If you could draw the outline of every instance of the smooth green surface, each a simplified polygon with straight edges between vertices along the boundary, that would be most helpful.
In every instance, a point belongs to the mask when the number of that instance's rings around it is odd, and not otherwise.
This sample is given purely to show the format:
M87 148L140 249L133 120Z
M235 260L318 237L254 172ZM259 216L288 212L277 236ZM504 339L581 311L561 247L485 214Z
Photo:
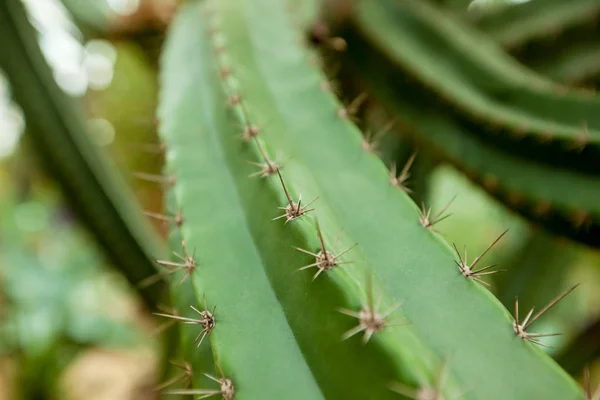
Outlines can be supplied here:
M154 260L161 251L158 239L139 210L129 189L122 180L115 168L97 146L92 143L90 133L80 109L55 83L52 73L39 49L35 31L28 21L20 0L7 0L0 3L0 37L7 38L0 47L0 66L7 75L15 98L24 111L28 127L28 131L40 154L50 167L52 172L59 180L67 198L107 252L114 264L118 266L130 282L135 285L155 272ZM153 307L160 299L160 284L140 291L145 303Z

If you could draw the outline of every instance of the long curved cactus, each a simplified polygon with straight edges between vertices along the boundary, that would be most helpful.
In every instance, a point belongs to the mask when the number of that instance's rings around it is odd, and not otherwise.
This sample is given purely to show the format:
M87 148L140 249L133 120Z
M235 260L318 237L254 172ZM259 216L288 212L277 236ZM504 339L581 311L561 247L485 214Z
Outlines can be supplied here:
M202 361L194 371L212 374L215 380L208 388L195 381L195 389L175 393L217 394L225 399L292 398L395 398L399 392L421 399L428 393L444 398L517 399L541 398L574 399L583 397L576 384L539 349L518 337L509 312L474 278L481 278L435 234L430 212L418 208L402 190L390 184L387 170L375 155L362 149L360 133L350 120L349 110L339 104L295 29L284 3L272 0L225 0L186 4L172 26L162 63L162 99L159 114L161 135L167 148L167 173L174 177L173 200L185 219L179 231L192 276L181 285L192 283L196 297L186 321L207 337L199 346L211 346L217 372L207 370Z

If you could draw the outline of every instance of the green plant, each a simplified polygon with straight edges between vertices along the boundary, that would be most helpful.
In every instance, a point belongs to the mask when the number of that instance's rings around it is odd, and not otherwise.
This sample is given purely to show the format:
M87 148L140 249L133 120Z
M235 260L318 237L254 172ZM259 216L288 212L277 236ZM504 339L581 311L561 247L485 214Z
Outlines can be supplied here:
M499 232L488 248L472 260L448 244L436 231L451 203L435 211L416 204L407 194L409 168L392 176L353 121L364 97L360 95L344 107L320 67L326 60L307 44L305 29L315 10L314 1L298 15L294 7L276 0L204 0L183 4L171 27L160 64L161 99L158 113L159 133L165 148L166 219L170 226L169 244L174 257L157 261L163 279L168 281L173 309L156 313L158 317L182 325L176 351L183 373L177 371L159 387L166 393L251 399L380 399L406 397L419 399L582 399L582 389L540 348L546 335L531 332L528 327L574 288L553 299L539 314L513 315L487 290L488 278L498 270L484 263L488 251L506 234ZM349 45L342 57L342 88L351 93L347 78L360 83L399 122L394 131L410 133L430 155L450 161L508 205L542 226L590 245L598 245L598 168L594 160L599 150L598 100L588 92L568 91L519 66L492 43L473 38L476 34L422 1L360 1L341 15L342 8L331 8L331 28L346 40L334 42L325 34L312 38L339 50ZM117 216L105 226L115 225L132 250L148 250L144 238L131 234L144 227L122 215L128 201L106 195L113 178L89 168L95 156L58 159L51 152L64 145L50 139L38 122L36 139L47 141L49 159L62 170L75 165L93 179L89 189L102 195L102 204ZM17 44L0 59L6 66L16 56L27 67L44 61L26 59ZM12 27L19 9L10 1L0 8L0 21ZM123 265L132 283L154 276L145 256L143 274ZM53 127L68 143L80 140L74 130ZM14 84L27 84L17 68L7 70ZM30 115L37 115L30 98L16 95ZM87 220L90 226L104 228L97 213ZM148 290L148 304L155 304L159 294ZM403 148L404 156L391 153L390 158L414 160ZM75 195L76 204L85 211L90 206ZM86 148L73 146L74 155L85 154ZM42 106L67 119L48 102ZM40 74L42 66L27 73Z
M11 39L0 49L0 65L9 78L16 99L25 112L29 134L52 173L58 178L67 197L75 207L78 214L94 232L98 241L129 280L135 284L155 272L154 260L162 253L159 241L133 200L129 190L106 155L97 150L81 111L75 106L73 100L57 86L37 44L35 31L28 20L22 4L18 1L10 0L0 4L0 35ZM159 285L141 290L141 295L148 305L157 305L161 294Z

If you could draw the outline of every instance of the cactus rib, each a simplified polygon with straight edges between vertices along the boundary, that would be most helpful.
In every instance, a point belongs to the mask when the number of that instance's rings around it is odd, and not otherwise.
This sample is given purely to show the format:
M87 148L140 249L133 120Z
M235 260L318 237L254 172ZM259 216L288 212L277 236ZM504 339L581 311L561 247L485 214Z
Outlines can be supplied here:
M569 30L576 28L594 21L600 16L600 4L595 0L579 0L567 2L560 0L533 0L520 4L516 4L503 8L499 11L486 14L476 19L474 23L478 28L509 50L513 50L525 45L530 42L541 41L547 38L553 39Z
M416 91L415 95L439 98L447 104L440 111L450 111L466 125L479 128L483 138L513 148L516 140L521 141L518 151L550 163L560 162L571 167L592 172L597 170L596 160L599 141L597 111L600 102L588 94L569 92L545 81L535 74L518 66L486 40L470 32L423 2L389 0L380 2L360 1L352 19L354 31L348 32L350 49L361 41L367 41L381 52L390 65L394 66L400 74L411 77L404 90ZM573 143L582 143L582 153L575 153L572 149ZM396 76L395 81L404 81L403 77ZM438 62L442 56L445 62Z
M353 53L349 53L347 63L352 66L354 72L360 71L363 84L396 120L403 132L411 137L426 149L432 151L440 158L451 163L498 200L530 219L559 234L568 236L593 246L600 246L598 231L600 224L600 208L596 199L600 196L600 181L597 177L557 168L525 159L503 151L477 139L478 135L471 132L449 117L440 114L423 102L405 99L393 85L389 85L385 70L373 66L383 64L378 62L368 64L360 60L378 60L377 55L355 48Z

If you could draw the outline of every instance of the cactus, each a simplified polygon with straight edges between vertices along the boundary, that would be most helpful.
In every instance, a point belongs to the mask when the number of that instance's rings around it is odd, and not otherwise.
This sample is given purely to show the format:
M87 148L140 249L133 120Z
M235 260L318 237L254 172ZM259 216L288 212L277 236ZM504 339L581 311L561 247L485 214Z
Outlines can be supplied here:
M216 371L193 369L213 375L217 382L188 391L173 389L173 393L219 394L223 398L348 398L394 398L393 390L413 395L408 387L440 391L436 394L450 399L468 389L467 398L581 398L577 385L563 373L542 352L517 338L508 312L474 278L480 278L432 230L434 212L419 209L402 189L391 186L387 170L377 157L361 148L361 135L351 121L353 115L334 98L322 73L314 65L283 3L267 0L251 2L229 0L187 4L182 8L171 29L163 57L161 75L160 134L166 146L167 174L174 178L173 197L185 220L179 232L189 255L194 254L195 271L181 285L193 284L196 309L183 317L196 319L195 334L207 334L200 347L211 345ZM442 386L435 383L446 368ZM194 324L173 314L166 317Z
M526 156L587 172L594 172L597 134L594 121L599 101L590 93L567 89L548 82L519 65L499 51L492 43L472 32L423 2L409 2L382 1L378 2L359 2L352 23L354 28L347 38L350 47L361 46L360 41L365 40L382 54L403 76L394 82L409 81L402 88L418 96L443 102L440 110L450 112L466 126L479 128L482 137ZM584 143L581 152L574 152L577 143ZM445 63L436 62L442 56ZM520 146L513 146L518 141Z
M520 4L516 4L503 8L495 12L474 17L474 25L480 29L510 51L516 51L520 48L531 45L531 43L556 40L560 36L573 34L587 25L591 25L595 23L600 14L600 4L594 0L578 0L568 3L558 0L533 0Z
M141 283L148 303L155 306L160 295L153 283L168 281L172 308L154 311L163 324L181 326L172 373L156 388L167 394L230 399L394 399L581 399L584 392L543 350L545 333L536 333L534 322L575 288L560 294L534 315L516 307L514 316L488 290L488 276L499 271L484 263L487 252L507 233L503 231L476 259L463 256L458 243L450 245L436 231L452 204L436 210L415 204L408 194L411 157L391 175L354 122L363 94L343 106L320 67L323 61L308 45L302 30L313 17L316 1L300 11L279 0L211 0L186 2L171 25L160 65L161 97L157 118L166 160L164 176L137 175L166 184L166 213L149 215L169 223L170 259L156 256L152 240L108 165L82 134L85 128L51 80L17 0L0 4L0 30L19 39L0 48L0 59L31 122L34 137L82 213L132 282ZM556 85L517 65L489 41L470 38L471 31L422 2L361 1L349 13L347 60L362 68L355 74L417 139L490 187L489 173L505 202L549 228L592 245L598 242L596 179L600 120L594 113L599 101L590 94ZM514 155L506 154L515 134L523 139ZM324 41L340 51L343 41ZM531 204L546 212L530 216ZM395 78L389 88L376 79ZM441 99L453 109L427 102ZM411 81L403 83L396 79L408 75ZM161 271L154 276L149 261ZM491 137L492 125L502 132Z
M426 18L433 10L420 3L403 2L394 13L389 11L393 6L384 2L378 3L364 2L352 21L354 29L348 31L345 37L352 51L347 52L345 64L362 74L358 78L386 105L411 136L463 171L497 198L527 217L561 234L565 234L591 245L596 245L598 212L594 199L598 196L598 183L595 175L580 172L579 166L573 165L564 158L555 158L556 154L542 156L540 161L530 159L550 151L552 145L531 141L521 143L508 154L505 141L511 137L502 132L491 135L489 131L490 121L466 121L459 108L461 95L454 92L465 91L455 84L457 74L444 75L441 69L427 77L438 81L440 89L447 84L452 90L442 94L453 110L447 117L438 111L450 111L430 101L431 93L424 95L423 91L433 88L434 83L426 83L425 74L421 74L425 87L406 86L400 74L406 74L405 65L397 63L431 54L407 45L411 34L422 31L421 26L426 24L432 32L431 18ZM565 154L570 152L574 161L589 144L587 139L553 148ZM486 85L483 80L475 81L471 75L462 82L471 88L474 96L481 94L480 86ZM457 40L451 45L465 53L471 51ZM444 60L456 60L455 70L465 69L465 62L448 57ZM519 134L522 141L535 132L512 132L513 137ZM547 94L546 102L560 101L558 96ZM457 28L448 18L442 25L447 28ZM397 95L411 89L411 99ZM570 188L563 196L556 187ZM505 80L497 70L495 82ZM404 23L395 23L394 18L399 15ZM555 143L557 137L549 136L546 140ZM507 109L498 106L498 116ZM376 25L368 18L379 18ZM366 41L374 41L375 47L369 46ZM526 122L523 127L532 126L534 122ZM405 21L412 15L416 20ZM524 146L526 158L521 156ZM507 92L511 87L497 91ZM493 75L490 67L486 73ZM542 176L549 179L544 184ZM572 168L565 169L565 163ZM411 29L416 23L418 28Z
M599 70L596 26L600 13L600 5L594 0L581 0L568 3L551 0L535 0L524 3L512 5L498 11L469 18L474 25L500 44L523 63L544 75L559 82L583 85L597 78L600 72Z

